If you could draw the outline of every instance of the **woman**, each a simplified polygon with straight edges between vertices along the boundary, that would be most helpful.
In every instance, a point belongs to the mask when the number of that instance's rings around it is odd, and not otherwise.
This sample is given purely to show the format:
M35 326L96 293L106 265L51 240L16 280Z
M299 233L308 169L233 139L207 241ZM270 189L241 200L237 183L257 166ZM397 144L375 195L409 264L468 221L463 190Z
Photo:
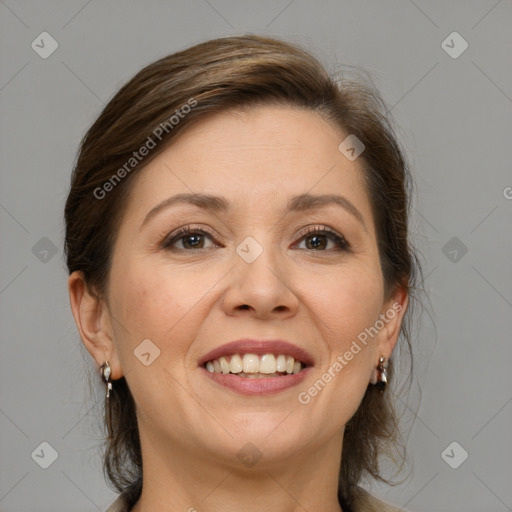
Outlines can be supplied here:
M405 315L414 285L416 259L408 241L407 224L409 175L376 93L361 84L345 81L336 83L311 55L292 45L255 35L212 40L164 58L139 71L111 100L82 141L65 210L67 255L71 307L82 341L98 365L106 390L107 447L103 466L109 479L121 495L108 512L253 510L395 511L357 486L364 475L382 479L377 458L395 446L396 421L386 384L393 376L390 359L401 332L408 343Z

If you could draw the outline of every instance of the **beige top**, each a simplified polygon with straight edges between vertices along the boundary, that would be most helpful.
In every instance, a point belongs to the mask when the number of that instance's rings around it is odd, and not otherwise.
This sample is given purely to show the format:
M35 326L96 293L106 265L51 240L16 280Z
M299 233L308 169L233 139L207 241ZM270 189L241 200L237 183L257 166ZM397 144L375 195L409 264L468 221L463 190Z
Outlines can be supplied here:
M404 512L403 509L387 504L374 497L365 490L359 487L357 489L355 502L353 506L353 512ZM129 512L126 502L122 494L120 495L116 501L108 508L106 512Z

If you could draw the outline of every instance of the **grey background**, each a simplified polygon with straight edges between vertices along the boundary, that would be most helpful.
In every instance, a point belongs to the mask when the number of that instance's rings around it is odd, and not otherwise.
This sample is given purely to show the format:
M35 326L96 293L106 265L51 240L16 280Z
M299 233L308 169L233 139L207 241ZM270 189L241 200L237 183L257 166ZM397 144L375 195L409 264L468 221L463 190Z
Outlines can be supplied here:
M127 79L150 61L209 38L249 32L280 36L305 45L333 70L342 65L355 65L369 70L393 113L415 175L418 191L411 225L414 238L424 257L425 283L431 302L414 342L416 373L410 403L402 408L412 468L409 477L398 487L370 486L375 494L410 511L490 512L512 510L512 454L511 321L512 305L511 246L512 176L510 172L512 137L511 1L497 1L280 1L238 2L233 0L151 1L0 1L1 67L0 89L1 175L0 206L1 241L0 292L2 347L0 366L0 508L1 512L104 510L116 495L103 482L99 451L103 390L91 359L81 347L68 304L63 255L63 207L78 143L105 103ZM46 30L60 45L48 59L42 59L30 45ZM470 44L459 58L450 57L440 44L455 30ZM35 449L42 459L39 444L46 440L59 455L49 469L42 469L31 456ZM460 462L463 448L470 456L455 470L440 455L454 441L461 445L447 451L451 463ZM447 40L453 51L461 48L460 41Z

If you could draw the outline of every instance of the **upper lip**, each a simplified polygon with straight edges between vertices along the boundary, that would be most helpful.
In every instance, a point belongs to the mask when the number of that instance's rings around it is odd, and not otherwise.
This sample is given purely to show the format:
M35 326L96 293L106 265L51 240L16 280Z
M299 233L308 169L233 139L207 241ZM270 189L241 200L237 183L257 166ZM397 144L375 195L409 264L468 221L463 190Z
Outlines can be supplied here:
M282 354L291 356L295 359L309 366L314 364L314 359L306 350L290 342L277 339L271 340L240 339L220 346L210 351L199 359L199 367L208 362L223 356L238 354L247 354L247 353L259 355L268 354Z

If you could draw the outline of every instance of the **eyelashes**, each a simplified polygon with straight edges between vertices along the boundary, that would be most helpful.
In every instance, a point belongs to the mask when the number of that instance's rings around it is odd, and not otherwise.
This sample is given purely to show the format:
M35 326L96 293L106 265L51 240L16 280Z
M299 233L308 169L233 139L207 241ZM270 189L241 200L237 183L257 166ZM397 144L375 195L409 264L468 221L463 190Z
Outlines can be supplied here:
M208 237L212 240L215 240L215 235L204 228L195 228L192 226L184 226L168 236L164 242L163 248L169 250L181 250L185 251L191 249L181 248L172 248L177 241L181 241L188 239L189 243L193 238L192 249L200 249L204 249L201 243L200 237Z
M318 241L321 237L325 237L328 241L332 241L335 245L338 251L344 251L348 252L350 249L350 245L343 235L341 235L327 226L312 226L299 233L299 242L305 241L309 239L316 239L314 246L315 248L306 247L306 250L316 250ZM326 251L330 249L322 249L322 251ZM293 244L297 246L297 243Z
M213 233L206 229L188 225L182 227L168 235L162 244L162 248L171 252L193 252L202 251L218 247L222 247L222 245L216 241L216 237ZM351 247L348 241L341 235L327 226L321 225L315 225L307 228L299 233L297 241L292 244L293 248L305 241L307 246L301 249L315 252L330 252L335 251L350 252ZM176 246L181 244L181 248Z

